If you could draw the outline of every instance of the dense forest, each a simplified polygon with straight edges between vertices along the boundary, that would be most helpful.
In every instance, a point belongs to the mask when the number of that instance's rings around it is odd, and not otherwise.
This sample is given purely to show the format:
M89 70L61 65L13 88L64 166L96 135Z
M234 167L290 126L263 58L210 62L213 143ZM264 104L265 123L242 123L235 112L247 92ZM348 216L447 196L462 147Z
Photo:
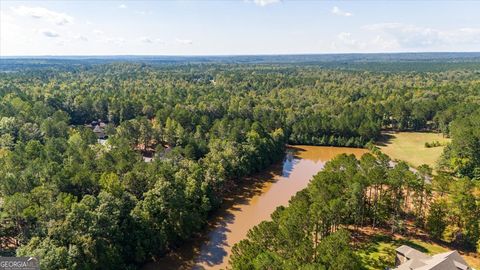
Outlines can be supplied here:
M127 61L110 63L87 63L52 60L55 65L17 60L3 60L0 76L0 232L2 254L33 255L40 257L44 269L136 269L154 256L159 256L178 246L201 230L210 215L222 202L222 196L245 176L261 170L283 158L285 144L304 144L363 147L379 138L383 130L415 130L441 132L453 139L438 166L447 180L458 179L458 188L448 193L463 192L480 179L480 66L477 61L435 62L433 70L405 71L378 72L374 69L352 69L311 64L265 63L171 63L162 65L146 62ZM415 199L431 197L427 187L401 163L389 169L381 155L368 155L359 161L342 156L315 178L309 188L295 196L290 207L275 211L273 222L263 224L251 232L249 240L239 245L233 265L243 264L242 260L269 261L280 267L298 260L297 266L325 262L315 253L333 242L348 247L348 235L341 227L348 224L384 225L408 210L414 212L420 223L429 225L426 209L406 209L401 206L410 196L394 198L406 187L411 188ZM474 248L478 239L478 197L459 198L461 207L476 205L475 212L456 223L465 243ZM280 220L306 228L293 231L298 242L258 243L266 232L283 238L277 230ZM93 121L105 123L104 130L107 140L99 140L90 125ZM284 253L300 246L305 249L303 254ZM412 182L394 182L402 178L405 173ZM332 208L324 209L319 206L328 201ZM318 218L314 220L302 218L307 213ZM341 215L330 216L331 211L341 211ZM430 174L430 169L425 168L418 173ZM257 266L246 263L247 270ZM339 167L350 166L344 173ZM313 231L319 236L312 242ZM359 66L377 64L362 62Z

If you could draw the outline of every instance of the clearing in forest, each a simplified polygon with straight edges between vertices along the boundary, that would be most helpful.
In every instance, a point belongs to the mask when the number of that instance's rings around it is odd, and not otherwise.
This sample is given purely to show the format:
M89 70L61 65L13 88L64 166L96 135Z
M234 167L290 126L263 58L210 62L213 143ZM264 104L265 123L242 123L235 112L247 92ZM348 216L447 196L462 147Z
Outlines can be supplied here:
M450 142L451 140L445 137L440 133L414 132L386 132L382 134L382 139L375 144L380 147L381 151L394 159L404 160L411 165L417 167L423 164L426 164L432 167L435 167L437 161L440 157L446 144ZM441 145L428 148L425 144L436 144L437 142Z

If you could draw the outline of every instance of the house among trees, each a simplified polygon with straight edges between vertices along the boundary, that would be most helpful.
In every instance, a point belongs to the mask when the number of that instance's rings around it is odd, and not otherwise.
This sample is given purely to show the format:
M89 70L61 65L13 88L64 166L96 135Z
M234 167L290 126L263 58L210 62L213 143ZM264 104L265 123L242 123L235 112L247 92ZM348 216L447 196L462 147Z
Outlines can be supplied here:
M406 245L403 245L396 249L396 267L392 270L472 270L465 261L456 250L438 254L436 255L430 256L415 249Z
M100 139L105 139L106 137L104 129L105 129L106 125L106 124L99 119L98 121L92 121L91 124L85 125L88 127L93 129L93 131L99 140Z

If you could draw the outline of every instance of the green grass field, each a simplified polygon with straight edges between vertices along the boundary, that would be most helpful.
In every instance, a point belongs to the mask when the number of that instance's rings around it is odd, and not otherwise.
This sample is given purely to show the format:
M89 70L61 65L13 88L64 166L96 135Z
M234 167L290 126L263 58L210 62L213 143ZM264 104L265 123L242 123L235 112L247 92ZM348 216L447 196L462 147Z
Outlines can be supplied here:
M448 249L432 242L427 242L417 239L407 239L405 238L395 239L387 235L378 234L370 237L368 242L362 243L357 252L366 268L370 270L383 269L394 266L395 258L395 249L402 245L408 245L422 252L432 255L449 251ZM480 259L472 256L462 255L463 258L475 269L480 269Z
M403 160L413 166L418 167L419 165L426 164L435 167L436 162L443 152L444 145L451 140L443 137L442 134L417 132L399 132L397 133L384 133L382 139L375 144L380 148L382 152L388 155L393 159ZM430 143L436 141L440 142L442 146L429 148L425 147L425 143Z

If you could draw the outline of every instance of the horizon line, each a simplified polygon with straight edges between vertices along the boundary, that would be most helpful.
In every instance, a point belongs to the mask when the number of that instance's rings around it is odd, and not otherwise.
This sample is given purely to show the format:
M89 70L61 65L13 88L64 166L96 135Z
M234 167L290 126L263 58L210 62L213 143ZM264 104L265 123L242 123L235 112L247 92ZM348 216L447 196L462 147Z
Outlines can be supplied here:
M77 55L73 54L59 55L44 54L40 55L0 55L0 58L25 58L32 57L36 58L43 57L231 57L254 56L306 56L329 55L370 55L381 54L385 55L392 54L441 54L450 53L457 54L476 53L480 53L480 51L404 51L398 52L360 52L316 53L283 53L261 54L81 54Z

